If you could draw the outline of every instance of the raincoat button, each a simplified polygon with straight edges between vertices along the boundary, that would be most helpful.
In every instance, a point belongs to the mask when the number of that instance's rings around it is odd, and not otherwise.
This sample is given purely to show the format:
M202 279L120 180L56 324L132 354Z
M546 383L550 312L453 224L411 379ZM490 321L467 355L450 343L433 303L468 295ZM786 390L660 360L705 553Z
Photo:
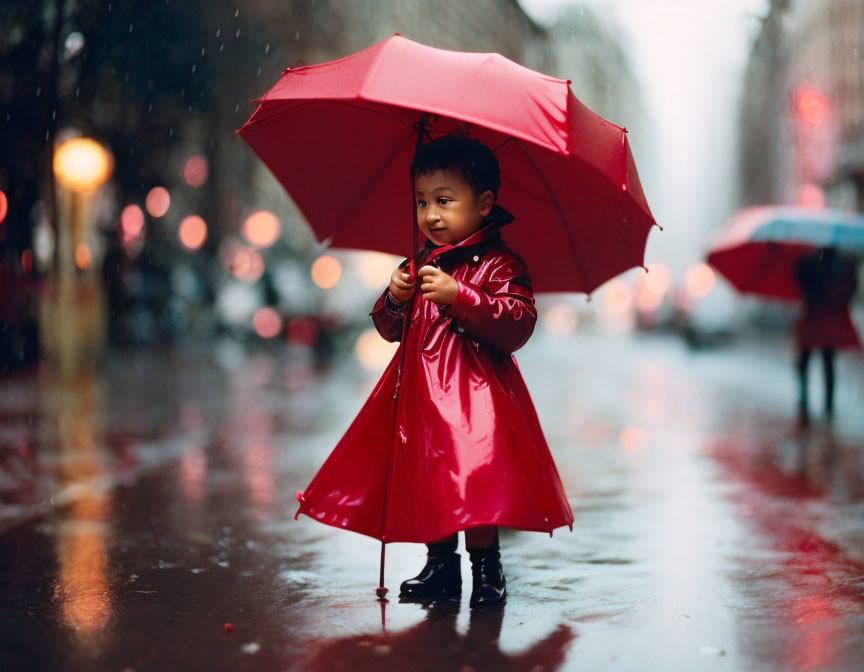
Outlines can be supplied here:
M478 255L474 255L473 257L473 261L475 262L479 262L479 257Z
M461 334L462 333L464 333L464 328L460 326L458 327L457 327L456 331Z

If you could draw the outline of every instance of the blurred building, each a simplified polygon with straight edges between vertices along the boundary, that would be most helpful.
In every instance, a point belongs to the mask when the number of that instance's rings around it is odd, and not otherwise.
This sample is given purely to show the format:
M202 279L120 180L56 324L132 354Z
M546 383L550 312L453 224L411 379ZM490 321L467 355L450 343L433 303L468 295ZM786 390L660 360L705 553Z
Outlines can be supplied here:
M787 202L808 205L827 205L843 209L864 210L864 4L859 0L772 0L752 47L741 104L740 185L740 205Z

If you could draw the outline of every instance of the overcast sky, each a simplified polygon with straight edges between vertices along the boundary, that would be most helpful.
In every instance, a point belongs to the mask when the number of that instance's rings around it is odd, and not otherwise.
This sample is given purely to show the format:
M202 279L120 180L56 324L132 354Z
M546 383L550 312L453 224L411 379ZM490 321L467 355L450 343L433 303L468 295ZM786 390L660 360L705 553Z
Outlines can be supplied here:
M649 120L644 131L649 138L630 138L648 199L657 220L666 230L652 232L645 262L662 261L680 271L699 257L711 233L719 227L735 206L733 173L735 157L734 142L741 80L751 44L768 4L767 0L583 0L577 3L566 0L519 0L525 10L541 23L548 23L563 4L583 4L618 25L626 40Z

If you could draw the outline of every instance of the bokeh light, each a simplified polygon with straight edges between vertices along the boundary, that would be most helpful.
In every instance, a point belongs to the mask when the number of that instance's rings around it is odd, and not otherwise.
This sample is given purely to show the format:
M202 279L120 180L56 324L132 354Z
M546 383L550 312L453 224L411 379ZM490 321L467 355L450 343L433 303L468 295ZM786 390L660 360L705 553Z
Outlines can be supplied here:
M630 288L623 280L613 280L607 284L603 294L603 298L604 304L607 310L613 313L623 313L628 311L632 305L632 293Z
M21 259L21 264L22 270L26 273L30 273L33 269L33 260L32 253L29 249L22 252Z
M820 92L810 87L802 87L796 92L795 99L795 104L797 115L805 122L812 125L820 125L826 122L830 113L830 104L824 95Z
M113 159L110 153L94 140L86 138L73 138L66 141L56 148L53 160L53 169L59 183L64 187L77 193L84 193L92 191L101 186L108 178L113 170Z
M389 285L391 275L398 265L400 258L394 255L377 252L364 252L360 254L357 265L357 270L360 281L366 286L370 288L380 290Z
M179 229L178 234L181 244L187 249L191 251L199 249L203 244L207 237L207 226L204 220L200 216L194 215L190 215L182 220Z
M716 281L716 276L714 271L706 263L698 263L689 267L686 273L685 280L685 285L689 294L697 298L707 295L713 287Z
M573 334L577 330L579 323L579 316L574 306L564 302L560 302L552 305L545 310L542 314L542 323L546 331L552 335L558 337L563 337Z
M251 245L261 248L266 248L271 246L279 239L281 232L281 224L276 215L271 212L264 210L259 210L249 215L245 220L242 229L243 235Z
M826 199L824 189L818 185L809 182L804 184L799 188L798 201L799 205L806 208L817 209L823 209L826 205Z
M319 287L323 289L331 289L339 282L342 272L342 265L335 257L328 255L322 255L312 264L311 271L311 276L314 283Z
M263 258L257 250L251 249L235 243L232 249L228 263L228 267L234 276L243 281L251 284L259 280L264 271L264 263Z
M186 162L184 166L183 175L184 180L190 187L199 187L205 183L208 177L208 166L206 158L197 154L190 157Z
M621 431L619 437L619 444L622 450L628 453L638 453L643 449L645 440L645 433L644 429L638 426L626 426Z
M167 212L170 206L170 194L166 188L158 186L150 190L147 195L145 201L145 206L148 212L152 217L159 218L163 217Z
M144 216L143 212L139 206L134 204L129 204L121 212L120 220L124 238L124 242L134 239L141 233L144 225Z
M281 331L282 325L282 321L279 315L273 308L268 307L264 307L257 311L253 319L253 324L257 334L262 338L270 339L278 336Z
M398 343L393 343L383 340L375 329L368 329L361 334L355 345L355 353L360 364L366 369L372 371L378 371L384 368L392 358L398 347Z
M88 269L92 262L92 255L89 246L81 242L76 248L74 254L75 262L79 269L84 270Z
M8 211L8 201L5 193L0 189L0 224L4 221L7 215Z

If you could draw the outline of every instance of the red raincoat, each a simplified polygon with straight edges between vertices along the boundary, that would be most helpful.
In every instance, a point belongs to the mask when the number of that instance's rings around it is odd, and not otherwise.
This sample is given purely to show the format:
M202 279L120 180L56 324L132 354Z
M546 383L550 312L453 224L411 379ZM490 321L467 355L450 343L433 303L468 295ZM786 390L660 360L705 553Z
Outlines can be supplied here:
M499 231L513 216L496 205L479 230L456 244L435 247L427 241L419 261L437 266L458 280L458 296L452 305L440 305L423 298L418 288L404 348L405 356L399 393L395 396L400 350L396 353L363 407L300 499L299 512L325 523L391 542L432 542L469 527L491 525L547 532L566 524L572 529L573 516L531 400L512 353L531 337L537 317L528 271L520 257L506 246ZM370 314L378 331L389 342L401 340L403 319L383 291ZM392 469L388 487L388 467L392 456Z
M857 282L854 266L840 262L833 264L823 265L813 255L801 261L797 268L797 276L805 299L804 308L795 326L796 343L798 350L833 349L860 349L862 345L858 333L851 318L849 306L857 288Z

